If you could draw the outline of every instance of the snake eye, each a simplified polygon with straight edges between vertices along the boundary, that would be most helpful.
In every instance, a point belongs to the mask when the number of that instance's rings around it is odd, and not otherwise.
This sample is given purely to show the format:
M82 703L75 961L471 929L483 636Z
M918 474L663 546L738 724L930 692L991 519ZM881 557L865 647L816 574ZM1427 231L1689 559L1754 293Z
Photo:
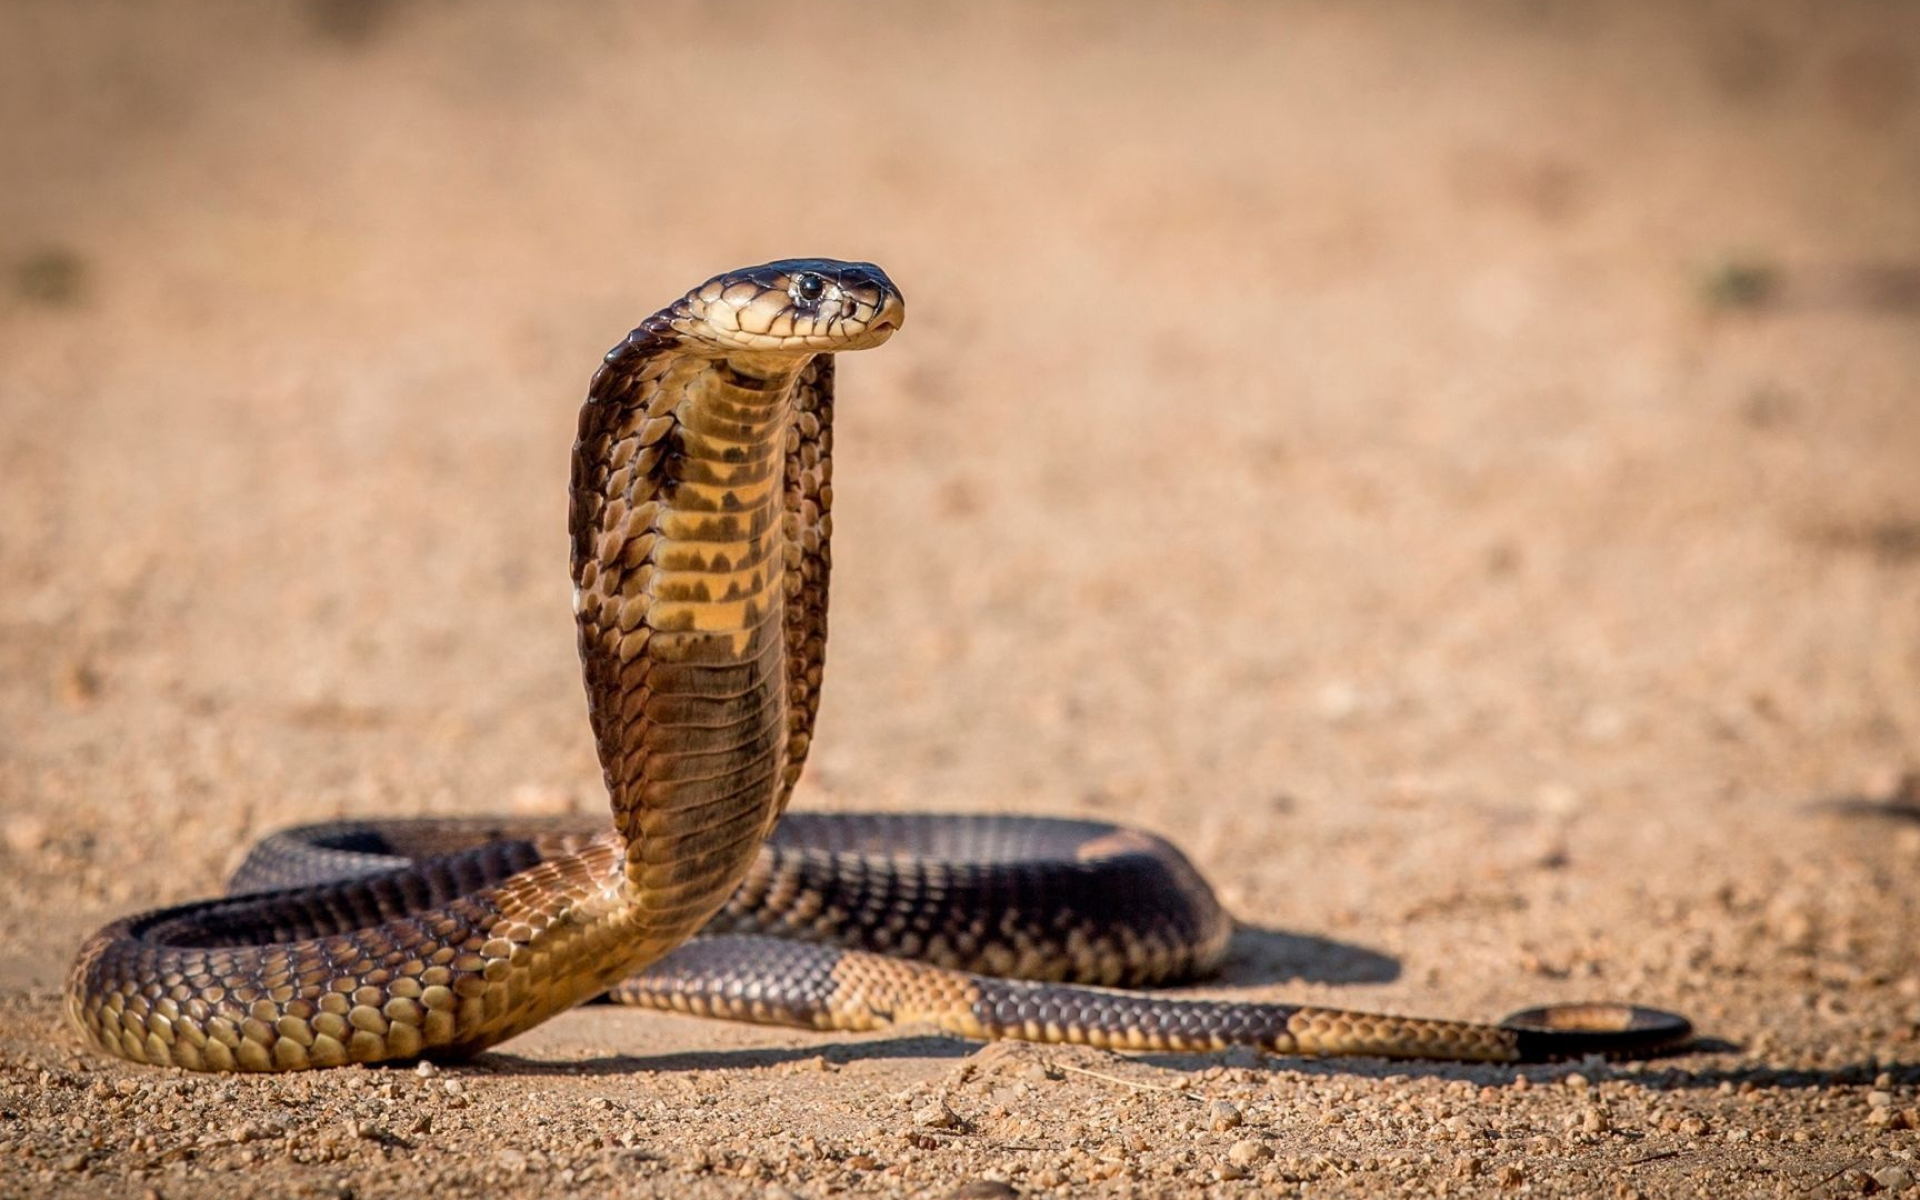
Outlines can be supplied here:
M810 304L819 300L825 292L825 282L820 276L810 273L802 273L794 278L788 293L801 303Z

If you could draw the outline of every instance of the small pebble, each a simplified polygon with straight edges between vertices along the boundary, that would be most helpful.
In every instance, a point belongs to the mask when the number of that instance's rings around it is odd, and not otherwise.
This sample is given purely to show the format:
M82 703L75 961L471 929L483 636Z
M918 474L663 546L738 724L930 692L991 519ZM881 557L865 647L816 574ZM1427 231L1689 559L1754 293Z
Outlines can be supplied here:
M936 1098L914 1111L913 1120L915 1125L922 1128L937 1129L951 1129L961 1124L960 1119L943 1100Z
M1244 1124L1244 1117L1239 1107L1229 1100L1216 1100L1210 1104L1208 1112L1210 1128L1217 1132L1238 1127Z
M1272 1157L1272 1150L1264 1143L1248 1139L1243 1139L1234 1143L1228 1150L1228 1159L1231 1164L1243 1168Z

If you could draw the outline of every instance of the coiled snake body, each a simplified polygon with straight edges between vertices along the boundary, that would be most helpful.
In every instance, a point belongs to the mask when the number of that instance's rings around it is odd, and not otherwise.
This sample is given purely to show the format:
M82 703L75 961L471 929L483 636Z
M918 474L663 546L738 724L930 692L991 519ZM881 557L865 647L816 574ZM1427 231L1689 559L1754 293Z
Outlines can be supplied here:
M878 267L794 259L719 275L645 321L605 358L582 409L573 457L570 526L579 644L592 725L612 810L612 828L572 822L444 821L337 823L277 834L259 846L233 882L242 894L121 919L87 941L68 977L67 1012L90 1046L137 1061L209 1070L277 1070L472 1054L601 993L662 1008L830 1030L924 1023L965 1036L1089 1043L1125 1049L1208 1049L1241 1043L1273 1052L1515 1061L1599 1052L1643 1054L1685 1041L1688 1023L1667 1013L1615 1004L1533 1010L1493 1025L1371 1015L1293 1005L1181 1000L1096 987L1150 984L1204 972L1219 958L1232 926L1200 876L1171 845L1129 829L1040 818L792 815L777 827L808 750L819 694L826 628L834 354L882 344L903 321L902 297Z

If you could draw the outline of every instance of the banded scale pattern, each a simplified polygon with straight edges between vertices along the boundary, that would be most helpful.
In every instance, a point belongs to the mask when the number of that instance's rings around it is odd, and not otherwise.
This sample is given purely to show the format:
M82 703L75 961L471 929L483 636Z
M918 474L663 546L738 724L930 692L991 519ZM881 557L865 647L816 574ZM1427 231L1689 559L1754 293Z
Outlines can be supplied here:
M649 318L605 358L580 413L568 508L575 609L588 707L613 821L349 821L276 834L243 867L234 886L271 889L126 918L89 938L68 977L67 1014L91 1047L136 1061L212 1070L280 1070L475 1053L597 994L679 1011L836 1030L923 1024L964 1036L1081 1042L1121 1049L1197 1050L1244 1044L1272 1052L1502 1060L1663 1050L1688 1038L1684 1018L1619 1004L1534 1009L1492 1026L1284 1005L1170 998L1091 985L1143 985L1204 973L1223 952L1232 924L1189 862L1162 840L1115 826L1014 817L796 815L777 828L811 744L824 662L831 530L834 354L884 343L904 319L899 291L871 264L792 259L719 275Z
M785 609L807 601L787 595L789 522L781 479L798 365L787 356L746 356L714 362L660 353L655 331L643 326L603 368L581 420L572 508L577 610L590 713L616 825L630 829L626 867L637 935L668 949L694 934L737 885L772 824L787 775L789 647Z
M1602 1054L1651 1053L1683 1044L1691 1028L1672 1014L1628 1006L1584 1006L1580 1021L1560 1027L1546 1009L1517 1015L1498 1025L1373 1014L1298 1005L1194 999L1046 982L988 977L877 954L756 936L700 939L613 989L615 1000L682 1014L822 1030L869 1031L905 1026L934 1028L960 1037L1090 1045L1119 1051L1204 1052L1239 1046L1274 1054L1513 1062Z

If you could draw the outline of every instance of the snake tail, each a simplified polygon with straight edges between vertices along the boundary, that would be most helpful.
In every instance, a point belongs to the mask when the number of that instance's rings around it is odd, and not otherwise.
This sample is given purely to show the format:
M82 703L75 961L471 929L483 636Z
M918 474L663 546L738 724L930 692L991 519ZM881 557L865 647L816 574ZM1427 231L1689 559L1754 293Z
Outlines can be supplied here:
M1686 1043L1693 1030L1683 1017L1626 1005L1572 1005L1526 1011L1498 1025L1373 1014L1306 1005L1186 999L1161 994L989 977L873 953L775 939L739 936L699 940L616 986L610 996L619 1002L691 1015L829 1031L861 1032L904 1027L929 1027L961 1038L1083 1045L1130 1052L1204 1052L1239 1047L1288 1056L1349 1056L1512 1063L1659 1053Z

